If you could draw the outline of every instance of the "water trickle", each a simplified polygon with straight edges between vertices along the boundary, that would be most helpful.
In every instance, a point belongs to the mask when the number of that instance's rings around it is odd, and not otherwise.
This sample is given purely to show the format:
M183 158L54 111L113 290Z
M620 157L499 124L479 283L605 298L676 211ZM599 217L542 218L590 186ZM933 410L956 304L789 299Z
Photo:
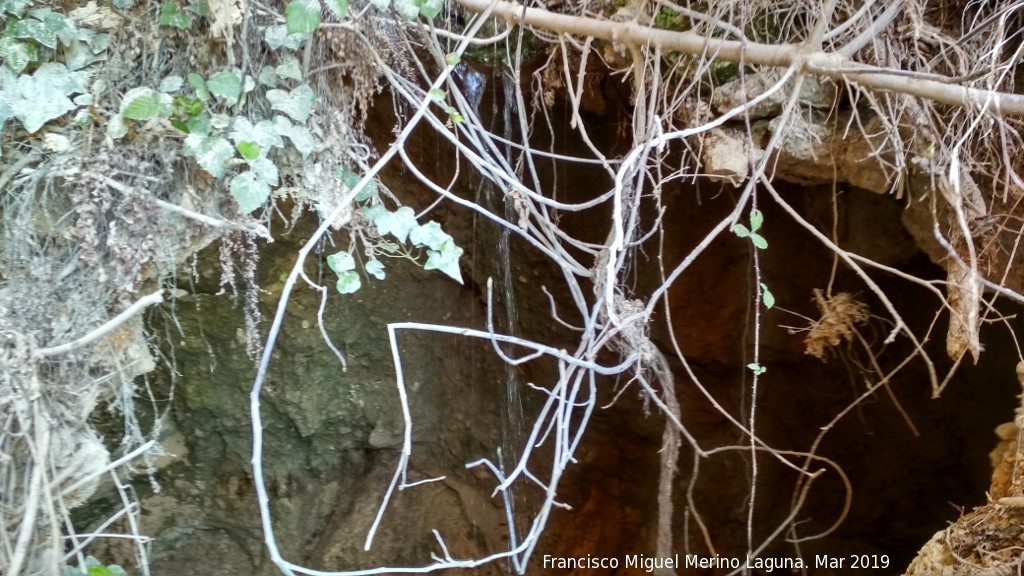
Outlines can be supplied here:
M497 228L488 221L481 219L474 223L475 243L484 248L480 252L491 256L478 264L485 277L492 277L495 331L512 336L520 335L520 319L516 299L510 242L510 231L506 228ZM515 366L505 365L506 401L502 416L502 444L498 460L504 472L512 470L521 454L526 435L524 425L525 419L520 390L520 374ZM510 72L500 67L495 67L492 72L492 104L489 117L482 118L491 132L509 141L513 140L517 116L515 79ZM516 221L518 217L511 203L506 201L502 191L489 180L481 179L476 188L476 202L510 221ZM471 103L479 103L483 96L483 87L487 84L485 75L462 73L461 81L466 87L467 96ZM516 542L518 535L515 509L517 504L522 504L523 497L513 485L506 503L512 542ZM515 166L512 147L501 146L507 166ZM500 345L506 355L515 356L522 351L510 345ZM479 90L474 94L469 94L471 85ZM515 566L510 566L510 570L517 571Z

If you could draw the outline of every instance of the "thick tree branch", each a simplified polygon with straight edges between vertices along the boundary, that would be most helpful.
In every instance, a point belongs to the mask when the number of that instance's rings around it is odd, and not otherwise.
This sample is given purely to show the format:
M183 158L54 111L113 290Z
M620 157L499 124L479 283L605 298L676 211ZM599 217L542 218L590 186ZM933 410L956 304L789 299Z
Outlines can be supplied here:
M493 7L492 15L513 24L520 24L556 32L593 37L625 45L658 45L665 52L671 51L697 55L713 52L718 60L777 67L793 67L806 72L852 83L862 87L907 94L940 103L985 111L998 116L1024 116L1024 95L989 91L957 85L955 79L938 80L907 76L905 71L896 71L856 62L839 54L808 50L802 44L782 44L776 45L711 38L694 33L656 29L633 22L619 22L555 13L499 0L455 0L459 4L470 11L481 12Z

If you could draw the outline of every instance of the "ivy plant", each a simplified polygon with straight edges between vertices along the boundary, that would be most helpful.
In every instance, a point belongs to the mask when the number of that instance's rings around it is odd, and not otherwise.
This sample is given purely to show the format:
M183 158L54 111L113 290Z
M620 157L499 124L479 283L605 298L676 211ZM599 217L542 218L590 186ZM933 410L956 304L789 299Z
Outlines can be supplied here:
M119 565L104 565L93 556L87 556L82 566L78 567L73 567L67 566L62 569L61 576L81 576L84 574L88 576L127 576L127 572Z
M0 57L5 61L0 70L0 131L9 118L16 118L29 134L35 133L48 123L76 109L81 110L92 102L87 86L90 74L83 69L104 58L109 45L109 36L76 26L73 21L47 8L28 10L31 2L23 0L0 0L0 17L3 21L3 30L0 36Z
M161 13L159 21L160 26L172 27L184 30L190 29L193 23L192 18L179 7L177 3L172 2L168 2L161 5Z
M206 78L192 72L184 79L175 75L164 79L157 90L141 87L130 90L123 98L119 112L108 124L107 133L115 139L125 136L131 123L143 122L159 117L168 119L173 127L186 134L182 146L184 154L195 158L200 167L217 179L224 179L236 165L243 169L232 176L228 186L241 212L250 212L264 205L274 187L280 185L278 166L267 156L273 148L285 148L285 137L304 159L314 150L314 141L305 124L317 97L306 83L289 90L273 88L266 93L270 108L284 113L271 118L251 120L241 115L233 119L214 110L235 106L244 95L255 88L257 80L228 69ZM290 62L294 57L278 67L283 74L260 74L260 84L276 86L280 76L288 77L297 63ZM186 84L193 94L180 94Z

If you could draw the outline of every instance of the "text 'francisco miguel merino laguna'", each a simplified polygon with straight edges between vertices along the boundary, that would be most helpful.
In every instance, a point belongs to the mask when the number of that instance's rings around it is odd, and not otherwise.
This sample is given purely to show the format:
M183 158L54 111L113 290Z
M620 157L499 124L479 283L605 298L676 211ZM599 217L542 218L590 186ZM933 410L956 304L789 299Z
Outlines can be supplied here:
M616 557L602 557L589 555L578 557L556 557L546 554L543 559L543 567L554 569L589 569L606 568L615 569L621 566L625 568L638 568L650 573L657 569L694 568L738 568L743 567L759 569L767 573L779 568L804 568L808 567L802 558L784 557L774 558L705 557L694 555L684 555L681 563L677 554L669 557L652 557L641 555L625 555L621 561Z

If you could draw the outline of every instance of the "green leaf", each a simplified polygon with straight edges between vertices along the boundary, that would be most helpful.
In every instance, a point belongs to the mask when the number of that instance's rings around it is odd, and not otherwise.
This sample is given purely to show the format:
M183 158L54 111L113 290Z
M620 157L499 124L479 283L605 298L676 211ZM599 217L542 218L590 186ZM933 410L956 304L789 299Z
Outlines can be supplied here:
M124 118L119 114L112 116L106 125L106 132L111 138L116 139L122 138L128 132L128 127L125 123Z
M185 154L194 156L202 168L218 179L224 177L227 169L226 162L235 157L235 149L222 136L204 136L192 133L188 136L183 144L183 150Z
M366 272L379 280L384 280L386 277L384 266L379 260L374 259L367 262L365 266Z
M20 18L24 16L26 8L31 5L32 0L0 0L0 13L8 13Z
M345 167L338 167L338 176L349 190L353 190L361 180L361 176ZM370 180L360 191L353 200L357 202L361 202L369 199L377 195L377 184L375 180Z
M270 159L264 156L264 157L257 158L250 163L251 168L261 180L272 186L277 186L279 182L279 175L277 167Z
M764 367L756 363L749 363L746 367L752 371L756 375L760 375L765 373L767 369Z
M736 224L732 229L733 233L740 238L744 238L750 235L750 231L744 225L740 224Z
M775 302L775 298L768 288L764 283L760 284L763 292L762 296L762 300L766 308L766 309L770 309L774 306Z
M26 19L7 23L4 35L22 39L31 39L44 46L51 49L56 49L57 45L57 35L56 31L46 26L43 22L33 19Z
M187 14L181 11L179 7L175 2L161 4L161 15L159 21L159 25L173 27L185 30L189 29L192 24L192 18Z
M440 102L444 102L448 94L443 90L436 88L430 90L429 93L430 97L435 101Z
M339 293L344 294L349 294L358 291L361 287L361 280L357 272L352 271L348 271L339 275L339 279L336 286Z
M308 85L303 84L288 92L277 89L271 90L267 92L267 97L271 104L273 109L281 111L298 122L305 123L316 100L315 94Z
M272 50L276 50L282 47L289 50L296 50L300 46L302 42L310 37L309 33L301 34L289 34L287 27L283 25L268 27L264 37L267 44Z
M84 87L85 73L69 71L64 64L49 63L41 65L32 75L15 76L8 67L0 67L0 84L3 88L0 97L6 107L9 107L8 116L16 116L28 133L35 133L48 122L55 119L76 108L76 104L67 96L87 92Z
M216 114L210 114L211 127L218 130L222 130L227 128L231 123L231 117L226 114Z
M410 232L409 241L418 246L424 246L434 250L440 250L445 243L452 241L451 236L444 232L436 221L431 221L424 225L418 226Z
M315 146L312 136L306 127L299 125L292 125L282 115L275 117L275 128L279 134L288 138L297 151L301 154L302 158L306 158L314 150ZM279 118L284 123L279 123Z
M4 37L0 42L0 56L5 57L5 65L16 74L21 74L33 58L34 47L24 42L21 42L11 37Z
M751 233L749 237L753 245L757 248L762 250L768 247L767 241L760 235L755 233Z
M259 178L253 171L246 171L235 176L232 180L230 185L231 195L236 201L241 212L248 213L263 206L270 194L270 186Z
M240 116L236 118L229 136L230 139L237 144L244 142L252 142L258 144L261 148L263 154L269 151L270 148L274 147L283 148L284 142L277 130L276 124L270 121L263 120L254 125L246 118Z
M109 565L108 568L110 570L111 576L127 576L126 572L121 566L117 565Z
M122 111L122 116L129 119L139 121L144 121L156 116L159 109L159 104L158 97L155 93L147 96L143 96L136 98L127 104Z
M202 101L197 98L187 99L186 102L185 110L188 115L193 117L202 114L204 107Z
M279 78L288 78L301 81L302 75L298 59L294 55L286 54L282 58L283 62L274 71Z
M321 8L319 0L292 0L286 7L285 12L287 33L292 34L311 33L317 29L321 22Z
M236 102L241 91L241 80L238 75L233 72L227 71L212 75L207 82L207 87L210 93L224 100L226 104L231 105Z
M191 132L187 125L179 120L171 119L170 122L172 126L182 132L188 134Z
M257 142L243 141L237 144L236 147L240 154L247 160L252 161L259 157L261 151L261 147Z
M461 58L458 54L453 52L446 55L445 57L445 61L448 66L455 66L461 62Z
M363 208L363 214L374 223L380 236L390 234L396 238L399 242L404 243L414 229L418 228L418 224L415 218L415 213L410 207L401 207L395 212L388 211L380 204Z
M424 266L424 270L439 270L458 282L463 284L459 263L459 259L463 253L463 249L455 245L453 241L450 238L440 246L440 250L428 250L428 259Z
M193 2L186 6L186 10L190 11L200 17L205 18L209 18L209 13L208 2L205 0L198 0Z
M110 39L109 34L103 33L97 33L85 37L85 40L92 50L94 54L99 54L105 51L109 48ZM80 30L80 34L92 31L85 29Z
M264 66L260 71L258 78L260 84L273 88L277 86L278 78L275 68L268 66Z
M375 6L379 10L383 11L387 11L391 3L391 0L369 0L371 4Z
M160 92L170 93L178 91L182 87L184 80L181 76L172 76L167 77L162 80L158 88Z
M394 0L393 7L400 17L408 21L412 21L419 15L420 9L420 5L414 0Z
M340 276L345 272L354 270L356 266L355 260L350 253L342 251L331 255L327 257L326 261L331 270Z
M78 31L73 21L62 14L50 11L47 7L47 9L35 10L31 12L32 16L40 19L46 29L54 33L57 37L61 44L68 45L78 37Z
M93 566L88 568L88 576L112 576L111 570L104 566Z
M210 95L205 85L203 78L197 74L193 73L188 73L187 80L190 86L195 90L196 96L199 100L205 102L210 99Z
M441 11L443 6L443 0L421 0L419 11L420 15L421 15L428 19L432 19L438 15Z
M348 7L348 0L324 0L327 7L339 20L344 18L346 15Z
M186 125L190 134L198 134L204 136L209 135L211 128L209 119L205 116L196 116L189 119Z
M760 210L752 209L750 213L751 232L756 232L763 225L764 217Z

